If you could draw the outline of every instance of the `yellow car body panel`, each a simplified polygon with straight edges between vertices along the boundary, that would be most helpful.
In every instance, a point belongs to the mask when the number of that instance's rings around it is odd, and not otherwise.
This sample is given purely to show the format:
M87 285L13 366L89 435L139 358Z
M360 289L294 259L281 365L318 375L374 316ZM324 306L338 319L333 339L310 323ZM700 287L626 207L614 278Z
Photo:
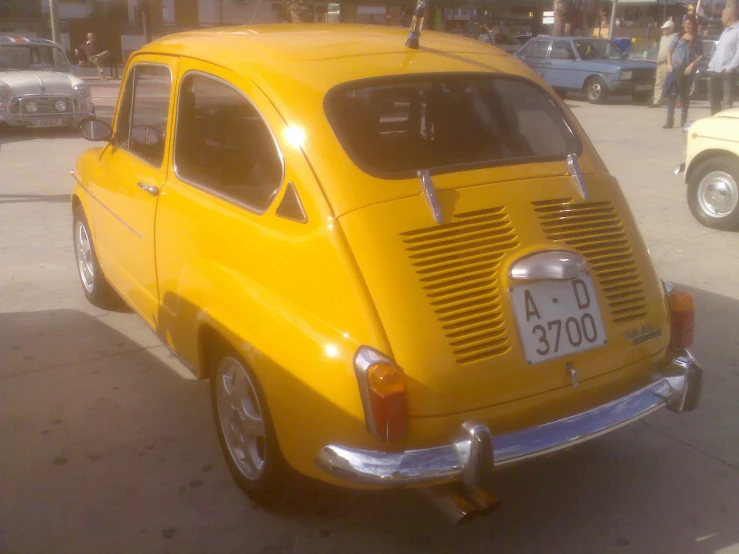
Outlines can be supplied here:
M496 430L513 430L592 407L643 384L666 351L670 334L664 294L623 195L574 118L568 121L581 145L580 166L591 197L579 198L564 162L547 162L478 169L433 176L443 212L442 226L435 225L417 178L384 180L364 172L354 164L334 134L323 109L327 91L342 83L381 76L452 72L512 75L550 89L523 64L489 45L424 31L419 52L404 49L405 30L328 25L292 26L282 25L185 33L157 40L129 58L127 74L139 63L165 63L174 73L164 161L160 168L141 166L129 159L117 160L111 144L84 154L78 161L76 195L89 217L102 268L111 283L198 377L208 378L207 341L214 333L229 341L255 372L263 389L285 459L300 472L323 480L336 481L315 466L316 453L330 441L360 449L394 451L448 443L461 423L473 415ZM179 84L184 75L195 70L228 83L251 100L271 129L283 157L285 172L280 190L264 213L258 213L180 179L172 155ZM505 329L505 344L493 355L463 361L423 286L425 275L417 271L406 239L465 221L460 216L481 211L501 217L513 238L487 273L496 288L495 324ZM510 265L525 255L545 249L566 249L583 255L593 276L609 344L573 356L583 385L575 390L561 358L530 366L525 363L508 294ZM394 358L408 377L409 434L405 440L385 444L367 431L353 363L354 353L363 344ZM151 182L161 188L158 197L137 196L139 204L156 211L140 222L132 213L131 190L115 193L116 184L105 179L114 172L127 182ZM289 183L294 185L308 218L304 224L286 220L275 214ZM568 214L574 208L590 215L553 230L546 220L553 210ZM605 280L623 278L636 282L636 290L620 298L610 293ZM646 326L662 331L657 338L632 346L629 331ZM598 256L579 245L607 221ZM552 99L565 114L569 111L557 97ZM459 266L462 276L475 263ZM619 309L628 311L624 320L619 322Z

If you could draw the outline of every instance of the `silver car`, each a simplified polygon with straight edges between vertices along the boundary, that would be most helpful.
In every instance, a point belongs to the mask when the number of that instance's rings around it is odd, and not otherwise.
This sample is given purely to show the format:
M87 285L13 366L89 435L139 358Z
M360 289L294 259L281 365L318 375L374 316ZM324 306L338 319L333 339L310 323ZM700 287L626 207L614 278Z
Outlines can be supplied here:
M71 65L64 51L57 43L44 39L0 36L0 124L36 128L78 126L85 120L96 116L89 88L83 80L73 75Z

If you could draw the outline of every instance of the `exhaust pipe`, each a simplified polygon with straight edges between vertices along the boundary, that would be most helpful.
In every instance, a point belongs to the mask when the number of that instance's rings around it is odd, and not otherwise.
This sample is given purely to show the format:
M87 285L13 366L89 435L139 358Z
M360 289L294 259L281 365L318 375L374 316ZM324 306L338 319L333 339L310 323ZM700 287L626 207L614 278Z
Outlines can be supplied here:
M467 486L459 482L454 482L420 489L421 493L440 509L453 524L461 525L491 513L499 507L500 503L497 499L481 488Z

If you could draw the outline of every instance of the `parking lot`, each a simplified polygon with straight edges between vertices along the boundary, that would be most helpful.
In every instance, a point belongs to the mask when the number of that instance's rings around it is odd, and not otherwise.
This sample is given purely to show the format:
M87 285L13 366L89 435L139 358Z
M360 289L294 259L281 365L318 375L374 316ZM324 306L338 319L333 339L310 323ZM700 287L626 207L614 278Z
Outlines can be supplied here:
M636 106L617 100L605 106L592 106L578 99L567 99L612 173L619 178L661 276L692 291L696 302L696 338L693 352L707 374L700 410L683 416L662 412L573 450L497 473L494 492L503 502L499 512L460 528L450 526L439 512L413 491L358 493L322 487L285 515L270 513L254 506L230 480L211 419L207 383L195 381L139 319L126 310L103 312L86 303L79 284L72 250L70 196L75 158L91 144L66 131L14 132L0 139L0 528L0 553L30 552L331 553L591 552L698 553L739 553L739 281L739 234L707 230L691 218L683 182L671 172L684 156L680 129L662 130L666 111ZM111 116L117 81L94 85L99 116ZM708 116L707 102L699 101L691 110L691 119Z

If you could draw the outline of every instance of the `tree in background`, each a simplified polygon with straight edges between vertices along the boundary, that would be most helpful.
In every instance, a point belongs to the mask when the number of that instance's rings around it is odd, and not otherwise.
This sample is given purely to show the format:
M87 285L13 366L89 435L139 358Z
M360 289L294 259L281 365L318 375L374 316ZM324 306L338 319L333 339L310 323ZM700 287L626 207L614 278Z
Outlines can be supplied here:
M313 12L311 8L305 4L305 0L283 0L282 10L283 12L283 20L292 23L313 22Z
M566 20L567 6L566 0L553 0L554 23L552 32L553 36L564 36L564 28Z

